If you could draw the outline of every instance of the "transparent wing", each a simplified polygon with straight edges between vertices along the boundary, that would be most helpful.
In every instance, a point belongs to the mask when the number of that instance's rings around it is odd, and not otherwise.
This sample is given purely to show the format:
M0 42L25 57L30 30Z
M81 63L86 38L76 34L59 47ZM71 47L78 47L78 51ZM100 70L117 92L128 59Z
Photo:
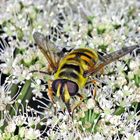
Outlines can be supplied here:
M131 52L135 49L139 47L140 47L139 45L134 45L136 46L125 47L117 51L111 53L104 56L103 55L103 60L101 60L98 64L97 62L97 66L93 68L92 68L84 74L86 75L84 76L89 76L93 74L95 74L99 71L105 66L114 61L117 60L127 54Z
M54 71L57 70L58 65L61 58L60 57L61 52L48 38L42 34L38 32L35 32L33 35L33 37L35 41L39 48L46 58L50 66ZM62 58L62 55L61 56Z

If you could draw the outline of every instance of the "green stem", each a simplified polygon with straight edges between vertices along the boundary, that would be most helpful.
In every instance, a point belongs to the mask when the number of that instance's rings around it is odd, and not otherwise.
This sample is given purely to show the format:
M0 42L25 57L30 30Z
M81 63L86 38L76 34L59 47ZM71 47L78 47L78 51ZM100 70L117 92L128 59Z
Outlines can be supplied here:
M100 117L100 113L96 119L96 121L93 126L91 132L95 132L96 130L95 129L97 124Z

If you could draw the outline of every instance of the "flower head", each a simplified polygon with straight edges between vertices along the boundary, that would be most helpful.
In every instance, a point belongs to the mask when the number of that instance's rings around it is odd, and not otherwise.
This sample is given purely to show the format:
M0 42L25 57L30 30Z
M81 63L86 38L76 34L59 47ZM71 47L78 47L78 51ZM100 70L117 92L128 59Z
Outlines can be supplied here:
M53 101L48 97L48 93L50 90L48 86L49 82L54 80L54 75L41 74L41 70L47 72L49 65L45 58L36 45L33 40L33 31L39 31L46 35L54 45L63 52L66 53L73 49L83 47L89 47L103 53L103 55L117 50L125 46L129 46L139 44L139 27L140 23L139 19L140 15L140 11L139 7L140 3L138 0L129 1L125 0L121 1L113 0L115 1L87 0L83 1L75 0L71 1L57 0L40 1L26 0L16 1L8 0L2 2L0 6L0 32L1 36L0 41L0 62L1 80L4 81L0 83L0 119L0 138L5 139L67 139L71 140L76 139L98 139L106 140L104 139L136 139L140 136L139 127L140 120L139 115L140 87L139 89L140 81L140 64L139 66L140 58L138 52L137 54L139 48L134 52L111 64L106 66L104 74L91 75L87 78L97 80L97 86L93 85L89 85L84 89L79 90L85 98L80 105L80 97L71 98L71 107L79 106L73 111L73 119L69 116L64 103L56 97L54 97ZM6 78L3 78L3 74L5 74ZM92 96L96 93L98 94L94 97Z

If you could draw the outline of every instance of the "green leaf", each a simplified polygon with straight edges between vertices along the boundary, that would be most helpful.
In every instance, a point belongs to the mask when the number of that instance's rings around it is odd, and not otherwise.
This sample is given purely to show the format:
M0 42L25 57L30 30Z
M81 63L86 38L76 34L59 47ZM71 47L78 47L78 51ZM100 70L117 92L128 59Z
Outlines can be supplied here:
M114 113L114 115L120 115L125 112L125 108L123 107L118 107Z
M139 87L140 85L140 76L138 75L134 75L134 80L137 87Z
M114 29L118 29L122 26L119 24L115 24L113 25Z
M100 44L98 48L102 50L104 52L105 52L108 46L108 44L101 44L101 46Z
M97 29L97 33L101 35L101 34L105 33L106 29L104 26L99 26Z
M22 88L21 93L20 91L19 95L16 96L18 96L16 100L17 102L16 101L14 105L14 109L15 109L14 111L12 108L10 112L11 116L15 114L15 112L16 109L18 112L18 110L20 106L20 104L18 102L20 100L24 107L26 100L29 100L31 97L32 96L31 91L30 84L31 86L31 81L29 80L27 80Z

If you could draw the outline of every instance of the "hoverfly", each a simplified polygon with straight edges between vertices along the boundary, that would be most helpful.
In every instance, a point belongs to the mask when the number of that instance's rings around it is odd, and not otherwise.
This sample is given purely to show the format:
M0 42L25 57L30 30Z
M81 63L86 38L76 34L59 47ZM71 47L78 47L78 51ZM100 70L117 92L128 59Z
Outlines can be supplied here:
M54 80L49 82L48 83L48 96L53 104L55 104L54 100L54 96L60 97L65 104L70 116L72 115L72 109L71 111L70 101L71 97L76 96L80 97L82 101L83 97L79 92L79 90L85 87L87 83L95 83L92 81L96 81L94 79L89 81L89 77L90 75L94 75L99 71L105 66L114 61L129 53L138 47L140 47L138 45L127 47L125 47L119 50L106 55L102 57L94 50L90 48L81 48L70 51L67 55L63 55L59 49L47 39L47 37L42 34L38 32L33 33L33 37L37 45L46 58L51 69L51 73L49 72L45 72L43 73L50 74L54 73Z

